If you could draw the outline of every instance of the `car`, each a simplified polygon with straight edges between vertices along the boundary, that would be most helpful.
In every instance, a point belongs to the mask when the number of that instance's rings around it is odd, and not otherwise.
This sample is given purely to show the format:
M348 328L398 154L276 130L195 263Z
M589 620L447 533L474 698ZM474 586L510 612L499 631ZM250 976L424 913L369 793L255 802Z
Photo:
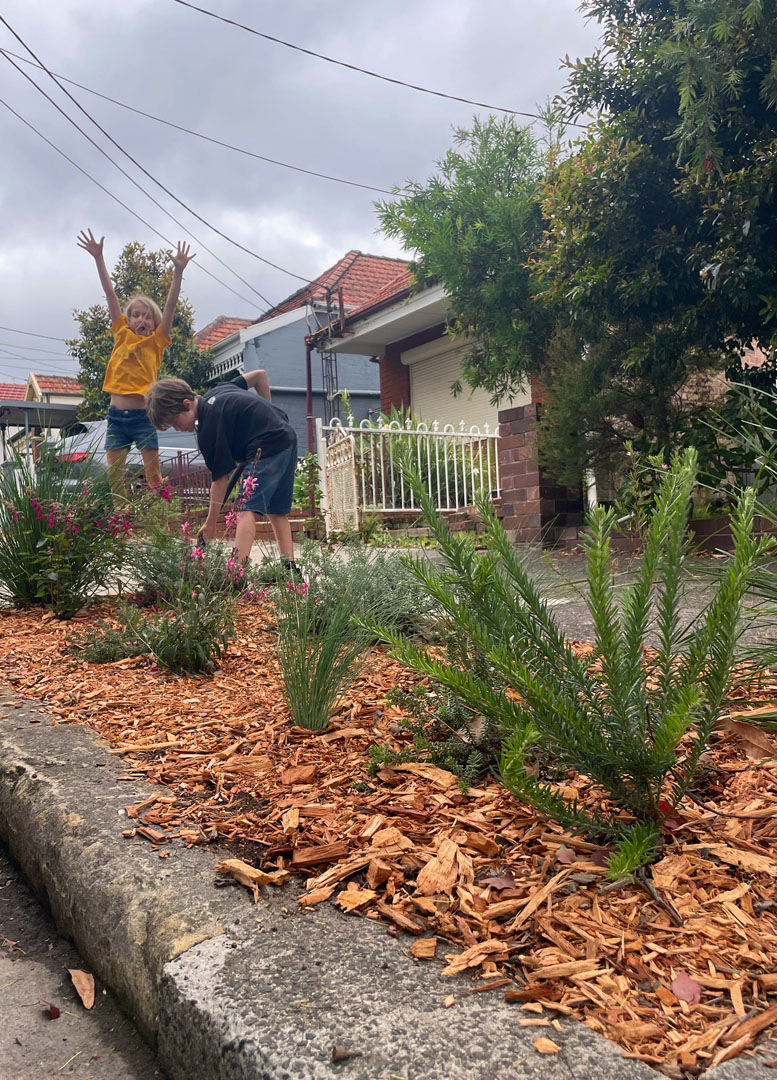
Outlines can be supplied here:
M158 433L160 465L165 484L173 494L182 496L186 501L207 498L211 476L197 447L194 432L178 432L172 427ZM79 422L63 440L48 443L55 455L54 460L67 468L74 485L89 476L102 475L107 469L107 456L104 445L108 420ZM139 450L133 446L127 456L126 469L131 478L142 480L144 472L143 460Z

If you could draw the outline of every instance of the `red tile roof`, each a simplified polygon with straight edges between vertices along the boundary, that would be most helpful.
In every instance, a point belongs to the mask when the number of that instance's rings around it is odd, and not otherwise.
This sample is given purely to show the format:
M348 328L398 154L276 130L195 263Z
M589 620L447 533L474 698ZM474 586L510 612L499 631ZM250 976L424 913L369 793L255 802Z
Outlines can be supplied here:
M220 315L193 336L200 349L210 348L220 341L234 333L253 324L258 320Z
M6 383L0 383L0 400L24 400L26 391L26 384Z
M399 272L404 272L408 265L407 260L365 254L357 250L351 250L341 259L317 278L282 301L261 317L262 321L304 306L309 301L326 299L327 289L331 292L335 309L337 304L337 290L342 287L344 305L349 309L357 308L367 303L374 295L396 279Z
M34 373L35 379L42 393L81 395L81 385L79 381L76 377L68 376L56 376Z
M412 272L408 267L400 274L389 281L377 292L364 303L358 307L348 312L348 319L349 323L371 312L379 310L405 298L409 293L412 282Z

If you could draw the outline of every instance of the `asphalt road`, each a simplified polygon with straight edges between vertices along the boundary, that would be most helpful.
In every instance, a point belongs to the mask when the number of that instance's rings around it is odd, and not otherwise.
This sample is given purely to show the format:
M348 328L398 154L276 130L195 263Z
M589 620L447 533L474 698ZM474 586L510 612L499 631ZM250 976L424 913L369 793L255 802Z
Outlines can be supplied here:
M129 1020L122 1014L112 997L97 984L94 1006L87 1011L77 994L67 969L85 969L85 965L72 945L58 936L54 924L27 889L4 846L0 845L0 1080L39 1080L46 1077L61 1077L70 1080L152 1080L163 1075L154 1058ZM61 1010L57 1019L49 1019L49 1003Z

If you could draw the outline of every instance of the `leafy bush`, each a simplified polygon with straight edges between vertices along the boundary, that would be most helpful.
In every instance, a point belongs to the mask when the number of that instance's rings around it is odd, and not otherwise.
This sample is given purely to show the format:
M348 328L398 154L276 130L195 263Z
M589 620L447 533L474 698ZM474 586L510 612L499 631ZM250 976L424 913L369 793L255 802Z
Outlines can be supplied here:
M82 630L77 630L68 636L66 650L71 655L83 661L95 663L113 663L119 660L145 654L150 650L126 626L114 627L105 620L101 619L95 625Z
M130 527L129 513L115 511L105 478L79 480L62 462L55 462L56 448L43 445L38 463L30 463L19 454L0 471L0 593L3 599L17 605L43 605L62 618L69 618L91 598L100 587L108 585L121 562L125 539Z
M622 592L620 613L616 604L610 555L610 540L617 512L598 507L589 515L587 547L587 602L595 629L594 657L580 659L566 640L488 503L479 504L486 523L486 551L478 554L466 540L450 532L416 477L410 477L441 549L445 565L441 571L418 559L410 563L420 584L474 644L513 694L498 693L475 672L434 658L413 642L386 628L380 631L396 658L452 690L466 706L513 732L502 754L501 771L505 783L519 797L568 827L627 840L635 864L647 856L659 837L661 825L685 795L728 693L740 633L743 596L765 545L753 539L754 491L742 492L731 524L736 546L710 603L689 628L682 627L682 576L687 508L698 465L695 450L673 460L660 489L646 535L644 554L634 582ZM525 755L531 743L540 743L557 767L582 773L602 795L598 809L583 806L525 770ZM654 624L659 645L646 655L646 635Z
M314 453L308 452L298 461L295 472L292 502L292 506L306 511L311 509L311 492L313 496L314 507L321 506L321 489L319 483L319 463L318 456Z
M283 675L286 700L293 719L298 726L313 730L322 730L327 727L339 697L354 677L367 643L365 632L353 626L350 599L342 594L326 601L316 591L317 585L286 583L280 584L275 594L278 611L278 656Z
M211 588L205 583L193 586L191 582L182 580L177 597L168 602L170 606L159 615L147 617L137 608L125 607L123 614L129 633L164 667L176 673L197 673L210 670L216 660L227 652L229 641L234 631L234 594L220 588Z
M299 561L311 582L315 582L315 595L320 602L320 619L325 620L331 617L341 599L345 600L354 619L364 621L369 618L393 629L412 634L423 631L429 621L432 605L401 557L393 552L365 548L356 537L354 543L344 544L335 551L313 542L303 543Z

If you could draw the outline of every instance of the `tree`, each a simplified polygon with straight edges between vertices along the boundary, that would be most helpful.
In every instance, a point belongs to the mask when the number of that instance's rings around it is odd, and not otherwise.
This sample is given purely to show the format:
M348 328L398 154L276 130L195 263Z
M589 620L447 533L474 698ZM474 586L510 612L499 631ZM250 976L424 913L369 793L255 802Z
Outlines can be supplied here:
M79 409L80 418L86 420L106 416L110 396L101 390L113 344L107 307L103 304L97 304L85 310L75 310L74 315L80 326L80 337L68 342L69 353L80 362L78 375L84 399ZM137 293L150 296L163 309L172 274L171 252L166 249L147 252L142 244L133 241L125 246L112 274L115 290L123 307ZM194 311L188 302L182 297L178 303L172 329L172 343L166 350L161 374L182 377L197 391L205 388L210 368L210 353L201 351L193 340Z
M647 450L698 441L700 417L712 402L707 381L706 399L688 392L688 385L717 370L741 370L742 351L754 341L769 350L773 344L777 253L774 201L776 77L772 62L777 42L773 2L725 0L584 0L583 10L603 24L602 44L593 56L570 65L569 85L557 108L567 121L593 111L600 115L569 155L549 169L542 206L549 224L540 263L541 292L566 318L571 332L562 337L544 376L552 396L544 416L544 465L569 481L571 469L613 458L624 438L638 438ZM564 438L572 438L577 453L564 452Z
M543 168L543 154L528 128L517 127L511 118L474 120L471 130L454 129L455 145L437 165L440 172L425 183L410 182L396 190L399 199L377 203L378 216L385 234L402 240L406 248L418 254L411 267L417 284L441 282L452 303L449 333L467 335L472 341L472 350L464 361L464 374L470 385L485 387L498 400L521 384L528 373L537 370L552 323L544 307L532 299L531 260L543 230L538 188Z

